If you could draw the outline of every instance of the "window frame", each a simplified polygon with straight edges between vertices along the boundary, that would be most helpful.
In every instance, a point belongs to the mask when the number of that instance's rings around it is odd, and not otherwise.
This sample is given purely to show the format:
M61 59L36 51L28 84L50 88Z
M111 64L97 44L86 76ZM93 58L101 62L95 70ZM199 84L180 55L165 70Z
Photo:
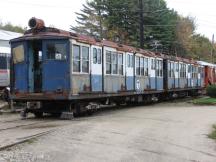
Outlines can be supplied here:
M125 69L125 64L124 57L125 53L123 52L116 51L108 49L106 49L105 52L105 75L121 76L124 76L125 71L124 67ZM120 54L122 57L122 65L121 63L122 70L122 74L118 73L120 72L119 69L119 58ZM107 56L108 52L110 55L110 60L111 58L110 62L107 62ZM111 70L111 72L109 73L107 73L107 65L109 65ZM116 68L117 73L112 73L114 72L113 69L114 66L116 66L117 70ZM113 62L114 57L115 55L115 61L117 62Z
M149 58L145 57L144 58L144 75L145 77L149 77Z
M45 55L45 60L48 61L58 61L65 62L69 60L68 52L69 54L68 49L68 42L64 40L63 41L53 40L49 40L51 41L46 41L44 45L44 50L42 51ZM64 59L58 59L48 58L47 52L47 48L48 44L61 44L65 45L65 54L66 58Z
M91 60L90 45L82 44L81 44L76 43L72 44L72 60L71 58L72 62L72 73L75 74L90 74L90 70L91 66L90 67L91 62L90 62ZM74 66L73 68L74 64L74 46L79 46L79 56L80 54L79 58L81 59L75 61L80 61L79 68L80 68L79 72L75 71L74 70ZM83 72L83 50L82 50L83 48L84 47L88 48L88 57L87 61L85 60L87 63L88 61L88 72Z
M136 68L135 66L136 70L136 76L141 76L141 69L140 65L141 61L141 57L139 56L135 56L135 60ZM138 64L137 65L137 63L138 63Z
M100 48L94 47L92 52L93 58L93 64L101 65L102 61L102 50ZM96 55L96 57L95 57L95 53ZM96 60L95 62L95 58L96 58ZM96 53L95 52L96 50Z
M11 55L13 59L12 61L14 65L21 64L25 63L26 61L25 47L27 45L24 43L20 43L16 44L15 46L13 46L11 50L12 50L12 54ZM23 60L20 61L15 63L14 58L14 53L13 49L17 48L17 47L21 46L23 47Z
M122 53L118 53L118 61L117 59L118 63L118 70L117 68L118 71L119 76L120 75L124 75L124 54ZM120 55L122 60L121 63L120 65L119 59ZM120 66L121 68L121 74L120 71Z
M127 57L127 68L134 68L134 65L133 67L134 63L134 55L132 54L126 53Z
M156 70L156 58L151 58L151 70Z

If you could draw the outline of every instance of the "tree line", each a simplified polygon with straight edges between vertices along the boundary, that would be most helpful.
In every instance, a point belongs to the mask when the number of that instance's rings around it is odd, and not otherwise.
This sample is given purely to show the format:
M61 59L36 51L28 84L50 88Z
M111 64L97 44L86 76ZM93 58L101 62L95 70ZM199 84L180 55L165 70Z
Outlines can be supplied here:
M10 31L12 32L23 33L28 29L26 28L24 28L20 26L14 25L11 23L10 22L6 23L5 24L0 21L0 29Z
M161 52L171 55L181 56L201 60L212 61L211 53L212 51L212 45L208 38L202 35L196 33L196 25L194 17L184 17L180 15L174 10L168 8L165 0L143 0L143 10L141 10L139 0L91 0L86 2L81 10L77 15L77 26L71 26L71 30L78 33L95 37L99 39L105 39L114 41L120 43L140 47L140 21L143 21L144 25L144 49ZM143 15L143 19L140 18L140 11Z

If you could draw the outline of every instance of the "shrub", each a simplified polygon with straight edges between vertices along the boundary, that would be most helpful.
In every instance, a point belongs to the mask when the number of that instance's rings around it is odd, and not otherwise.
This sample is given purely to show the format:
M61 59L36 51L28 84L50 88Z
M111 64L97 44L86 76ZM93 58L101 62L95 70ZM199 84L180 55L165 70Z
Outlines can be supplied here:
M216 98L216 85L209 85L207 88L207 95L213 98Z

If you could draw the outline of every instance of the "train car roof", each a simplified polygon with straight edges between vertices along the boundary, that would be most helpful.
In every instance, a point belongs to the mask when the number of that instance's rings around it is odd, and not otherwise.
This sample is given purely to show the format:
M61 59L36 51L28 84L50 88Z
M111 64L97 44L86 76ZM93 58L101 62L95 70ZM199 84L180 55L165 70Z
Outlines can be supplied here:
M197 61L197 63L203 66L207 66L216 67L216 64L209 63L204 61Z
M186 63L191 64L197 64L197 62L193 60L180 57L166 55L158 52L153 52L146 50L141 49L119 43L113 42L114 41L96 39L96 38L80 34L70 32L54 28L46 27L42 28L44 29L37 30L31 29L26 31L24 35L21 37L11 40L11 42L15 42L24 40L39 39L43 38L44 39L73 39L77 41L77 42L95 45L100 46L105 46L109 47L114 48L118 51L134 53L138 53L143 55L145 56L157 58L168 59L173 61L177 61Z

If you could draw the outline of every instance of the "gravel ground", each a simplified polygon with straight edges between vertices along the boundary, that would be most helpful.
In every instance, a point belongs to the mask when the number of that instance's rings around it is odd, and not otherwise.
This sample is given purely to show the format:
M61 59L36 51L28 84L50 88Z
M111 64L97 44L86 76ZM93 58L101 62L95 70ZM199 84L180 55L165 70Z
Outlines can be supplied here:
M199 107L183 102L173 103L163 103L155 105L118 109L106 110L98 113L90 117L75 119L69 124L68 123L60 127L55 131L50 134L11 148L5 151L0 151L0 162L86 162L84 161L97 162L109 161L124 162L142 161L149 162L216 162L216 143L207 137L207 134L211 132L212 125L216 123L216 107ZM18 131L28 131L26 128Z

